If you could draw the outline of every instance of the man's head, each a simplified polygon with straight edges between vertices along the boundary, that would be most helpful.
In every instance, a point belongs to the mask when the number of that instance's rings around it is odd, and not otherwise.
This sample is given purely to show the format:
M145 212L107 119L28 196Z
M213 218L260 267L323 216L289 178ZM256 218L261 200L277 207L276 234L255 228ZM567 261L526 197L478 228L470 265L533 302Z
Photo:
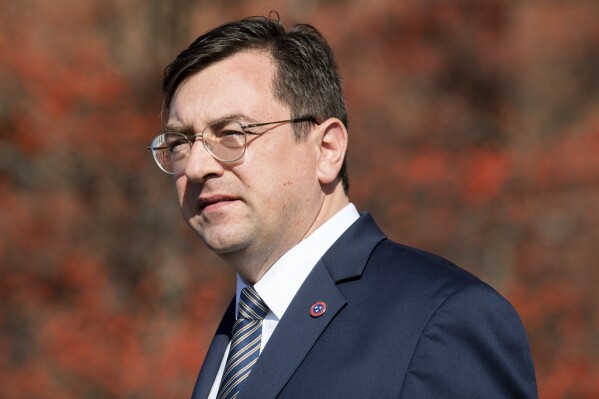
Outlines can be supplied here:
M330 118L338 118L348 129L348 119L340 76L331 48L321 34L310 25L296 25L286 30L279 21L264 17L251 17L239 21L228 23L207 32L199 37L170 64L165 70L162 89L164 98L163 111L168 115L173 97L182 83L208 66L245 50L263 50L271 56L276 66L276 70L272 85L274 97L290 108L293 118L310 115L320 122ZM346 193L350 189L345 159L339 175ZM298 141L302 139L307 130L305 123L293 126Z
M256 282L278 258L330 218L348 202L340 175L343 168L347 145L346 118L338 75L330 50L320 35L311 27L296 28L294 33L285 33L279 23L265 18L252 18L218 28L200 37L166 69L164 83L166 120L164 131L153 143L156 159L164 170L174 174L176 191L183 217L209 247L234 267L248 283ZM338 99L339 111L325 100L330 95ZM281 58L287 59L283 68Z

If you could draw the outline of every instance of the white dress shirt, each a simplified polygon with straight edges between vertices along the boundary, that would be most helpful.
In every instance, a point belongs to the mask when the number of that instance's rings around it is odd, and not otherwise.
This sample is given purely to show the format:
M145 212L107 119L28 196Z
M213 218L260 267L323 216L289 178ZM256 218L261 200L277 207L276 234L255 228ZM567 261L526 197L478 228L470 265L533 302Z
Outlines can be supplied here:
M339 237L358 219L359 215L354 205L350 203L322 225L310 235L288 251L274 264L253 287L270 309L262 323L262 335L260 352L262 351L295 295L313 268L320 259ZM216 399L228 355L230 343L226 349L208 399ZM247 284L237 275L236 304L236 316L241 291Z

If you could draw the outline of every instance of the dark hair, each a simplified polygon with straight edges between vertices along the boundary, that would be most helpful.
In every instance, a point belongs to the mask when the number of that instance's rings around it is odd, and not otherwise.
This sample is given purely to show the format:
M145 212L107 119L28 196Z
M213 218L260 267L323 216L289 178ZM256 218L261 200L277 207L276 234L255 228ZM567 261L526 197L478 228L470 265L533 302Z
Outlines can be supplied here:
M265 17L250 17L238 21L227 23L211 30L200 36L170 64L165 68L162 89L164 98L163 111L168 111L177 89L185 80L212 64L245 50L262 50L267 52L274 58L276 69L273 84L274 97L290 107L292 119L310 115L320 122L332 117L338 118L348 129L348 119L340 76L332 50L320 32L310 25L304 24L295 25L286 31L280 21ZM345 158L339 175L346 193L350 189ZM305 124L294 125L295 139L302 140L307 130Z

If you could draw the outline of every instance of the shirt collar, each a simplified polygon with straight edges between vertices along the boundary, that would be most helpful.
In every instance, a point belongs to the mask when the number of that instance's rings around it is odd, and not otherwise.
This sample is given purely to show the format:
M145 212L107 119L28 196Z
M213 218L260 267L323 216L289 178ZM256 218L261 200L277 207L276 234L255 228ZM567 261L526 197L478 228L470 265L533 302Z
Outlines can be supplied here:
M327 221L306 238L300 242L281 257L272 266L254 286L261 298L265 302L276 319L280 320L290 303L302 284L318 261L342 234L360 217L354 205L350 203ZM237 275L236 305L238 307L240 292L248 285Z

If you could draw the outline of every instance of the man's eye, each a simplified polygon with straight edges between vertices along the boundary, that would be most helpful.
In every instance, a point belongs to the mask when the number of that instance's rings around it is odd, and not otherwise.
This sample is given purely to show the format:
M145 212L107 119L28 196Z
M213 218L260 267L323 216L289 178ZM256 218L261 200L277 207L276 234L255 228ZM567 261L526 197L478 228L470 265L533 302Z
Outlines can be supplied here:
M177 139L167 143L167 146L170 152L172 152L172 153L184 150L188 144L188 141L183 139Z
M223 129L219 131L218 130L217 136L218 138L222 138L233 137L233 138L238 137L242 137L244 134L244 132L237 129Z

